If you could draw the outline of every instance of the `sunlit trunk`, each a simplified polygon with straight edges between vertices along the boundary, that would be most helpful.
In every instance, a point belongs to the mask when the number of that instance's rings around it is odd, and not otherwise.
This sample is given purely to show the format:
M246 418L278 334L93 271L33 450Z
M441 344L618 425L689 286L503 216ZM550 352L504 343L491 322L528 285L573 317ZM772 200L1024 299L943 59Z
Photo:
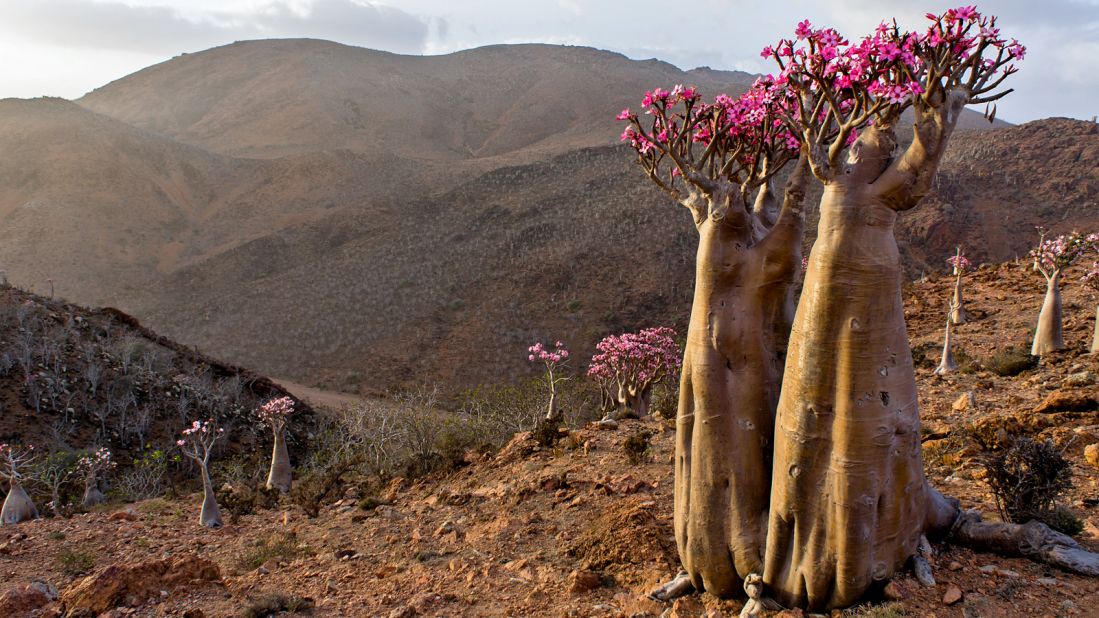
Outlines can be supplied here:
M35 506L25 491L19 483L12 481L9 491L0 510L0 524L5 525L16 524L25 521L38 518L39 514Z
M200 525L211 528L220 527L223 525L213 488L206 464L202 463L200 467L203 484L204 498L200 514Z
M266 485L266 489L277 489L283 493L289 492L292 484L292 471L285 436L285 427L274 431L274 441L271 465Z
M1031 354L1035 356L1043 356L1048 353L1065 349L1062 327L1062 304L1059 286L1061 274L1060 270L1054 270L1052 274L1047 281L1047 288L1043 304L1039 315L1034 337Z

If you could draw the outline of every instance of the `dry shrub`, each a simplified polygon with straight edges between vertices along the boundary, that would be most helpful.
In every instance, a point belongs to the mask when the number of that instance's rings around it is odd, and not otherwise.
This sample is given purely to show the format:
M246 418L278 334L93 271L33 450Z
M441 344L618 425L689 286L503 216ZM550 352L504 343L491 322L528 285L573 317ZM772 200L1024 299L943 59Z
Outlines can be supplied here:
M1009 346L984 360L982 364L985 368L999 376L1006 377L1014 376L1027 370L1036 367L1038 363L1038 357L1030 355L1029 352Z
M1048 440L1041 442L1026 437L1017 439L999 454L991 456L986 460L987 475L985 479L993 492L1001 517L1006 521L1022 524L1034 520L1041 521L1054 528L1067 533L1075 528L1071 518L1066 516L1066 509L1058 506L1058 500L1072 485L1070 464L1052 442Z

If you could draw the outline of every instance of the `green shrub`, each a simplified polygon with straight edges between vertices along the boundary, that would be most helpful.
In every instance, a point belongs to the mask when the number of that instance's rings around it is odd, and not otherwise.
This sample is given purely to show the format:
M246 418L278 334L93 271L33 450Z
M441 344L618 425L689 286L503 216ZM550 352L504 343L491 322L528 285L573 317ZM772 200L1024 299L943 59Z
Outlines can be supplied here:
M272 533L265 538L257 539L252 546L237 562L238 569L242 571L250 571L255 569L272 559L289 562L300 556L311 555L312 551L299 544L296 534L289 532Z
M1029 352L1009 346L983 361L983 366L998 376L1006 377L1015 376L1038 365L1038 357L1030 355Z
M73 576L85 575L93 569L96 563L96 559L94 555L88 551L81 549L75 549L71 550L65 550L58 554L57 560L61 569L66 575Z
M314 605L313 600L305 597L280 593L270 593L250 601L248 605L241 614L243 618L266 618L272 616L276 616L282 612L295 613L310 611Z

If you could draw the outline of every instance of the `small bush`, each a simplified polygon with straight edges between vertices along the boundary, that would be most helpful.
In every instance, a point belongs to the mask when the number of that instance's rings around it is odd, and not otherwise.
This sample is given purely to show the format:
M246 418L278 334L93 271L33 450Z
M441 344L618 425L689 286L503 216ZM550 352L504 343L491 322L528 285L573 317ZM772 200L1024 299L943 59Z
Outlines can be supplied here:
M242 571L251 571L262 565L269 560L274 559L288 562L300 556L312 554L312 552L300 545L296 535L292 533L274 533L265 538L256 540L253 547L244 554L237 563L238 569Z
M843 616L850 618L906 618L913 615L900 603L886 603L881 605L865 605L854 607L843 612Z
M302 476L292 487L289 496L291 501L302 508L310 518L318 517L321 508L326 504L328 500L343 490L344 484L343 476L355 468L359 461L354 459L341 459L330 463L327 467L315 469Z
M633 434L626 438L622 447L628 462L632 465L637 465L649 461L651 454L651 442L652 432L645 430Z
M1023 524L1031 520L1042 521L1052 526L1052 522L1062 523L1063 516L1057 516L1057 501L1062 494L1072 487L1070 465L1050 440L1041 442L1028 438L1019 438L999 454L989 457L986 461L987 475L985 479L993 492L1001 517L1006 521Z
M1014 376L1037 366L1039 359L1028 352L1009 346L983 361L983 366L997 375L1004 377Z
M938 362L938 354L941 350L941 345L934 343L925 343L912 347L911 351L914 367L934 369Z
M62 571L67 575L72 576L78 576L86 574L94 568L96 561L95 556L91 553L87 551L79 549L62 551L58 556L57 559Z
M981 369L981 365L979 361L972 356L963 348L959 346L952 346L952 353L959 372L967 374L971 374L976 372Z
M540 419L532 433L532 436L536 443L543 447L554 447L561 436L560 429L563 419L559 418L549 419L544 418Z
M1058 505L1050 516L1044 521L1051 528L1066 535L1075 537L1083 532L1085 526L1084 522L1076 513L1066 506L1062 505Z
M290 595L279 593L271 593L252 600L247 608L241 614L243 618L265 618L277 615L282 612L295 613L310 611L315 604L312 599L295 595Z
M258 510L272 509L278 507L280 494L279 490L274 488L268 489L264 486L230 485L227 491L216 491L216 497L219 507L230 515L230 523L236 523L241 516L254 514Z

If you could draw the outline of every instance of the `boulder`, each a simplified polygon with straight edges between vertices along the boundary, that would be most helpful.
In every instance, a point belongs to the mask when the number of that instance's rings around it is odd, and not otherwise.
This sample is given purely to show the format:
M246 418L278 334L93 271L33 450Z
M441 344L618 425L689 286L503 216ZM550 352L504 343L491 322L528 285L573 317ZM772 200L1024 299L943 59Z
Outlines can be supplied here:
M35 581L10 590L0 596L0 616L19 616L28 615L58 598L58 591L55 587L45 582Z
M76 582L65 591L61 598L69 616L95 616L118 606L151 598L159 598L161 590L167 590L176 586L196 582L212 582L221 580L220 570L216 564L209 560L193 554L134 564L114 564Z
M1099 409L1099 398L1096 394L1095 389L1075 391L1058 390L1051 392L1034 411L1038 413L1074 412L1084 412Z

